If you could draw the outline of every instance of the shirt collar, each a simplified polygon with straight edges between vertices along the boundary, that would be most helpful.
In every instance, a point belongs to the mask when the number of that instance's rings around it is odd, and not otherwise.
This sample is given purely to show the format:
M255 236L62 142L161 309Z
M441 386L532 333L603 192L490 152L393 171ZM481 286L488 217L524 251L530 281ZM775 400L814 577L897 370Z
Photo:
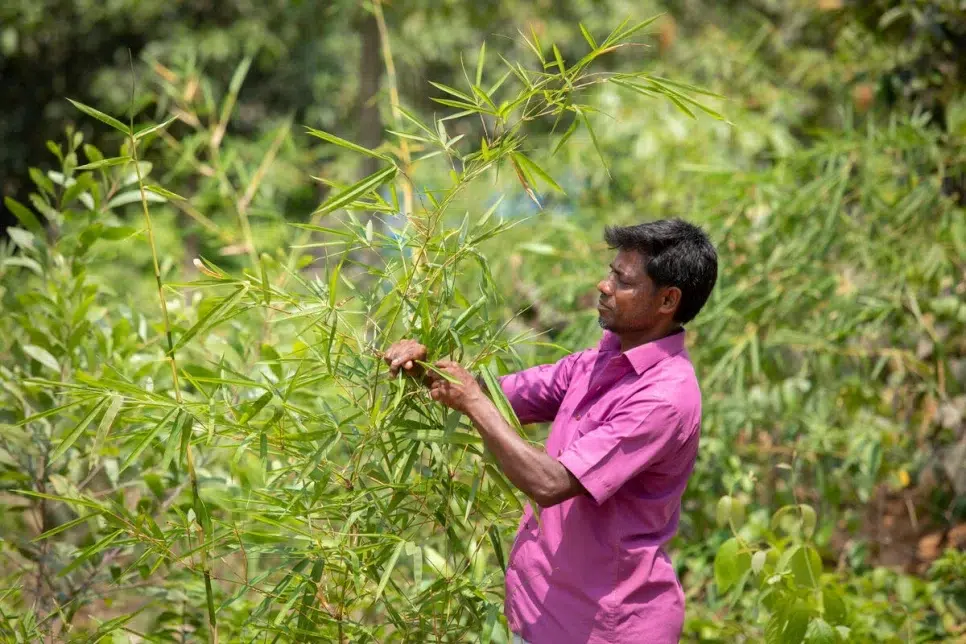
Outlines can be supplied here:
M685 347L685 329L681 330L664 338L641 345L623 353L627 358L637 374L640 375L664 359L682 352ZM605 330L598 346L599 351L613 351L620 352L620 338L611 331Z

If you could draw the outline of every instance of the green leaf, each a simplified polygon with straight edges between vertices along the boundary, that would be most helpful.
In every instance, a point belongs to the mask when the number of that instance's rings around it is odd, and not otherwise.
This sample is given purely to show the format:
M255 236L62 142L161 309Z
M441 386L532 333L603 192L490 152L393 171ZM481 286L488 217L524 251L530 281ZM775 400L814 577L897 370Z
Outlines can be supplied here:
M635 33L645 28L660 18L664 14L659 14L651 18L647 19L624 31L617 35L614 41L617 42L625 40Z
M124 165L132 161L132 158L128 156L120 156L122 157L117 157L102 159L83 165L77 167L76 170L80 171L85 170L92 170Z
M835 624L843 624L847 622L848 617L848 613L845 601L841 593L833 587L829 586L822 589L822 600L825 617Z
M817 521L816 511L810 505L804 504L800 504L799 507L802 513L802 530L803 534L806 538L810 538L814 533Z
M477 62L475 77L475 86L481 86L486 52L486 43L484 39L481 47Z
M505 575L506 572L506 561L500 535L496 525L491 524L487 531L489 538L498 562Z
M243 424L256 416L272 399L274 394L271 390L261 395L258 399L254 401L241 417L238 422L239 424Z
M834 644L838 641L834 628L820 617L815 617L809 624L805 641L811 644Z
M578 110L577 113L582 120L590 135L594 147L597 153L608 176L610 176L610 172L596 135L586 115L582 110Z
M17 423L17 426L22 426L49 416L59 414L67 410L82 404L89 402L96 397L88 397L72 401L63 405L46 410L32 415Z
M309 127L306 127L307 130L310 135L343 148L369 156L388 161L392 161L389 157L341 138L329 133Z
M390 579L391 574L401 553L406 545L407 541L400 540L393 551L387 563L373 597L372 604L377 603Z
M110 400L110 404L104 413L100 422L95 436L95 440L91 452L96 457L100 450L109 432L124 401L123 397L115 394Z
M716 509L716 522L719 527L724 527L728 525L731 516L732 498L726 495L719 499Z
M230 295L226 297L212 307L187 331L180 337L169 353L173 353L181 348L202 330L206 330L211 327L217 324L231 313L234 307L247 291L247 287L243 285L239 287Z
M26 207L10 197L5 197L4 202L8 209L17 219L23 227L41 237L45 236L45 228L36 217L33 212Z
M315 211L316 215L329 213L353 202L394 178L398 169L393 165L370 175L341 192L329 198Z
M103 398L92 408L58 445L49 458L51 462L55 461L61 456L77 441L93 420L104 408L108 403L109 398Z
M740 544L736 538L732 538L724 542L717 552L714 562L714 577L719 590L722 594L739 581L744 574L751 568L751 556L746 552L740 551Z
M797 584L811 588L818 588L820 576L822 571L822 566L820 557L816 550L810 546L799 546L789 561L790 567Z
M178 120L177 117L172 117L162 123L144 127L136 132L135 131L134 138L136 141L141 139L148 135L166 128L168 126L175 121Z
M114 197L105 205L109 209L131 204L141 202L142 196L140 189L134 189L119 194ZM156 203L166 203L167 200L164 197L154 193L154 191L146 191L143 196L144 201Z
M36 542L47 539L60 533L66 531L83 524L89 520L97 516L100 513L93 513L80 516L74 519L61 524L44 532L31 540L31 542Z
M115 118L101 112L91 107L73 100L68 99L77 109L94 118L125 134L131 134L130 128Z
M68 575L96 555L102 552L123 534L124 530L118 530L107 535L97 542L84 549L76 555L70 563L58 572L58 577L63 577Z
M136 228L128 226L114 226L103 228L99 234L100 238L111 241L118 241L127 239L139 233L141 231Z
M27 355L36 360L46 367L59 374L61 370L61 368L56 358L45 349L35 345L21 345L24 351Z
M542 180L556 190L564 194L566 194L562 187L544 170L528 157L521 153L513 153L513 157L528 171Z
M451 328L455 331L457 331L464 326L471 317L484 306L487 300L486 294L484 294L462 313L453 324Z
M155 438L169 420L179 409L173 408L149 431L145 433L132 452L125 459L119 469L119 473L125 471L140 455Z
M597 46L596 42L585 26L581 23L579 23L579 27L582 34L592 49L596 50Z
M26 230L16 227L10 227L6 229L8 235L17 246L24 250L32 250L34 247L35 236Z
M144 185L145 190L170 200L185 201L185 198L175 193L160 186L152 184L152 185Z
M751 569L753 573L757 575L760 574L763 569L767 559L767 550L759 550L753 555L751 561Z
M94 185L94 181L91 175L87 173L83 173L75 179L69 180L69 184L64 193L61 200L62 205L66 207L81 196L85 192L92 189ZM90 210L90 200L81 199Z

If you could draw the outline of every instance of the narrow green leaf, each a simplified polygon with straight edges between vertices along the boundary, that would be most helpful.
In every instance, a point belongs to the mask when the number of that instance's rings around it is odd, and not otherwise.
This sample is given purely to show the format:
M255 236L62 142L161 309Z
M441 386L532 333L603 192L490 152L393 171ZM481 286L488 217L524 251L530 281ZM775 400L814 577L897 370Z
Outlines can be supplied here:
M481 86L485 59L486 47L486 43L484 39L481 47L477 62L475 78L475 86Z
M101 419L95 436L95 440L91 452L95 459L99 453L109 432L124 401L123 397L115 394L111 397L109 405Z
M239 424L243 424L256 416L272 399L274 394L271 390L263 394L257 399L251 405L238 421Z
M58 414L79 405L87 403L96 398L96 396L83 398L34 414L17 423L17 426L22 426L49 416Z
M125 459L119 469L119 473L125 471L132 463L136 461L141 454L155 438L164 427L169 420L179 409L173 408L159 421L154 426L151 430L146 433L136 445L134 449Z
M524 154L515 152L512 156L529 172L538 177L544 182L561 193L566 194L562 187L542 168L531 159Z
M659 14L651 18L647 19L628 29L620 33L615 39L615 41L620 41L625 40L635 33L648 26L663 16L663 14Z
M596 135L585 113L578 110L578 113L589 133L593 144L596 151L608 176L610 176L610 172Z
M506 561L501 539L496 525L490 525L487 532L496 557L499 564L504 573L506 573Z
M271 302L271 283L269 282L267 270L267 263L270 258L266 253L262 253L259 259L260 274L261 276L263 296L263 302L265 306L270 306Z
M341 138L329 133L309 127L307 127L308 134L312 136L346 149L369 156L388 161L392 160L388 156L384 155Z
M90 411L69 433L60 443L50 456L50 462L55 461L67 451L78 439L93 420L104 408L108 403L109 398L102 398Z
M331 212L351 203L394 178L398 169L393 165L370 175L341 192L329 198L316 210L314 214L323 214Z
M551 156L557 155L556 154L570 138L576 130L580 121L578 118L574 118L568 128L557 143L552 151Z
M123 156L119 157L107 158L76 167L77 171L100 169L122 165L126 164L132 161L132 158L128 156Z
M177 120L177 117L172 117L162 123L144 127L136 132L135 131L134 138L137 141L155 132L157 132L167 127L172 123Z
M85 523L89 520L99 515L101 513L93 513L80 516L74 519L61 524L51 529L44 532L31 540L31 542L37 542L51 537Z
M585 26L581 23L579 23L579 27L582 34L592 49L597 50L597 45L594 39Z
M31 231L39 237L44 237L46 233L44 227L36 217L33 212L12 198L10 197L5 197L4 202L7 207L17 219L26 229Z
M209 328L217 324L230 313L239 300L243 297L247 290L246 286L240 286L233 293L211 308L187 331L181 336L169 353L173 353L180 349L196 335L201 331Z
M392 572L401 553L407 542L400 540L393 551L387 563L373 597L372 604L377 603L389 581Z
M115 118L101 112L91 107L68 98L67 100L78 109L88 115L125 134L130 134L130 128Z
M170 200L185 201L185 198L177 194L158 185L153 184L149 185L144 185L145 190Z
M86 548L76 555L72 561L58 572L58 577L63 577L68 575L96 555L102 552L123 534L124 530L118 530L107 535L100 540Z

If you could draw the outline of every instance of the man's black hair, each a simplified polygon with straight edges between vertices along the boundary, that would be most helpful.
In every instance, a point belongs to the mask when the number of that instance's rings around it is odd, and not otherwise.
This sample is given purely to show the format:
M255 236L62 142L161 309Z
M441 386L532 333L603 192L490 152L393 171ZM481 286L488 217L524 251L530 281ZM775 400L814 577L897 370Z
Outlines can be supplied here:
M695 317L709 298L717 279L717 253L709 238L699 227L679 219L665 219L632 226L608 226L605 230L605 240L611 248L628 251L632 250L640 252L644 259L646 273L658 287L673 286L681 289L681 299L673 320L684 325Z

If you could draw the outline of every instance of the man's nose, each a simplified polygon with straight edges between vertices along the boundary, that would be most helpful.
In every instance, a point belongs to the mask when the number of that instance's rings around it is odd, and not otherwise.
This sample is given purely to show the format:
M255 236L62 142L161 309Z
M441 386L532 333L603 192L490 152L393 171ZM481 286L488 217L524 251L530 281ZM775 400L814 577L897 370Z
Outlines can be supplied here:
M605 279L600 281L597 286L598 290L605 295L610 295L610 281Z

